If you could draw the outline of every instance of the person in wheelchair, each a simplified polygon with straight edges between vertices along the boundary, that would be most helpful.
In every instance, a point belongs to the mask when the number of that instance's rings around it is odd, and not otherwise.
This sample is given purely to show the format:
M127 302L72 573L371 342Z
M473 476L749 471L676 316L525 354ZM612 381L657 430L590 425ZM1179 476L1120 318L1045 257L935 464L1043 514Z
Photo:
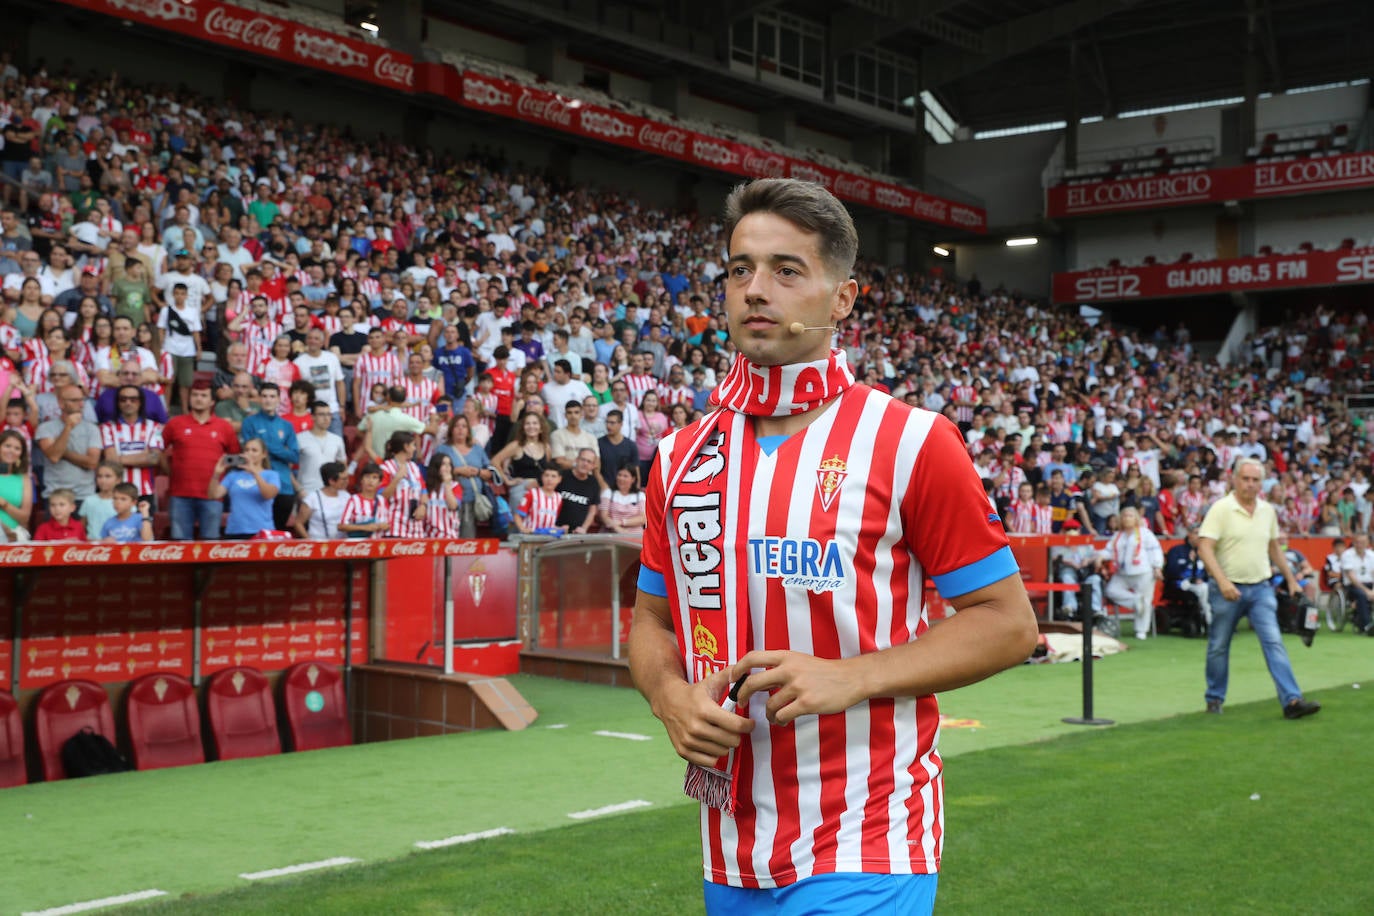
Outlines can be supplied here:
M1053 573L1055 581L1064 584L1076 584L1080 586L1079 592L1068 591L1061 593L1062 608L1070 620L1078 619L1080 596L1086 591L1093 621L1102 616L1102 597L1101 556L1091 543L1077 546L1052 548Z
M1374 626L1371 622L1371 600L1374 596L1374 551L1370 547L1369 535L1365 531L1354 534L1353 544L1341 554L1341 567L1347 600L1354 605L1356 626L1367 635L1374 636Z
M1286 534L1281 533L1278 539L1279 548L1283 551L1307 601L1315 604L1319 592L1318 583L1318 574L1302 552L1289 546ZM1274 576L1274 583L1276 588L1284 583L1282 572L1271 566Z
M1326 556L1322 572L1322 584L1325 590L1333 592L1344 592L1344 582L1342 574L1342 556L1348 545L1344 538L1335 538L1332 542L1332 551Z
M1197 550L1197 526L1188 528L1185 540L1171 548L1167 553L1165 559L1164 588L1163 597L1166 601L1187 603L1190 597L1195 603L1205 623L1210 626L1211 612L1208 590L1208 576Z

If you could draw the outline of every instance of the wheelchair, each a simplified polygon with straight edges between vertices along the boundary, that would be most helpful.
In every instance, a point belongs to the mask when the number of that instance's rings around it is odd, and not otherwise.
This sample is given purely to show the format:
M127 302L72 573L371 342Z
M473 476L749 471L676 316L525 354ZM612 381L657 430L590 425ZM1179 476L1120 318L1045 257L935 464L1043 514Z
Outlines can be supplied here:
M1323 575L1323 589L1319 594L1317 603L1327 628L1334 632L1342 632L1353 610L1352 603L1347 597L1344 585L1338 580L1332 580Z
M1167 582L1162 586L1161 603L1154 608L1155 629L1158 634L1163 635L1174 629L1187 638L1194 638L1206 634L1208 629L1198 596Z

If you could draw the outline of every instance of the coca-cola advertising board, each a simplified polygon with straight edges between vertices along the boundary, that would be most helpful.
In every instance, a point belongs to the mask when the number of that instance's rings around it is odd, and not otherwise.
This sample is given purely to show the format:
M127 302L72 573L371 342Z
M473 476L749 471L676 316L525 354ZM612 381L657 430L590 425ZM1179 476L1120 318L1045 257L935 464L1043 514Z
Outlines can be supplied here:
M330 541L283 540L279 541L155 542L136 544L53 544L35 543L0 545L0 568L101 565L217 564L249 562L350 561L384 560L393 557L445 556L452 557L470 557L495 553L499 542L493 539L449 540L430 540L362 539Z
M61 0L67 4L251 53L265 56L404 91L414 91L415 69L412 57L363 40L313 28L292 21L216 0Z
M1056 273L1052 276L1052 299L1057 303L1084 303L1137 300L1293 288L1369 284L1374 282L1374 249L1366 248L1220 260L1171 265L1151 265Z
M38 689L54 681L77 678L103 683L124 682L157 670L191 676L193 661L193 574L191 569L170 567L147 569L127 567L113 570L76 569L61 576L39 575L25 602L20 635L19 688Z
M13 646L12 638L13 628L13 610L9 602L5 597L13 594L13 575L0 575L0 689L8 690L12 684Z
M712 136L474 71L460 72L456 85L447 85L448 96L463 106L639 151L745 177L792 177L821 183L842 199L933 223L982 233L986 231L986 211L982 208L944 199L912 189L825 167L787 155Z
M1250 200L1374 187L1374 153L1364 152L1344 155L1273 163L1249 164L1227 168L1051 187L1046 191L1046 215L1056 218L1147 210L1189 205L1216 204L1232 200Z

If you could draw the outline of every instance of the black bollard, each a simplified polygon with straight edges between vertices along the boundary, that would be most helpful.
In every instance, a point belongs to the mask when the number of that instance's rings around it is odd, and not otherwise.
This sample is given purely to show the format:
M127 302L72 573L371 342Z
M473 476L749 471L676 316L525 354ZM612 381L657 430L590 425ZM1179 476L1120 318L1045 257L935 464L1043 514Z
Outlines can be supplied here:
M1083 636L1082 659L1082 700L1083 712L1081 717L1065 717L1061 720L1069 724L1100 726L1114 724L1114 720L1097 718L1093 716L1092 637L1095 616L1091 609L1091 601L1079 606L1087 610L1080 610L1080 618L1088 618L1081 623Z

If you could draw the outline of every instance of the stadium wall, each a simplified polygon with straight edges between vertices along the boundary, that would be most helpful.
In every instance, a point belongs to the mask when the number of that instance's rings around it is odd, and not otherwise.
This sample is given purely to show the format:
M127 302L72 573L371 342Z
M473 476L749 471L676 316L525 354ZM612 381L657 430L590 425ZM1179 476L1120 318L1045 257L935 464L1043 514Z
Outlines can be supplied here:
M471 29L449 21L428 16L425 21L428 46L437 50L448 50L474 55L521 68L527 68L527 58L525 46L519 42L509 40L484 32Z
M1294 94L1275 95L1258 101L1256 114L1257 130L1261 133L1307 124L1326 122L1344 122L1359 124L1369 107L1371 87L1367 84Z
M1044 132L993 139L928 145L926 149L926 165L928 173L986 201L989 227L1020 226L1038 222L1044 213L1044 196L1041 185L1041 174L1047 160L1060 141L1059 132Z
M1074 221L1068 225L1070 269L1081 270L1106 267L1112 259L1118 259L1124 264L1140 264L1150 254L1162 263L1173 263L1183 252L1191 252L1194 260L1211 260L1219 255L1217 212L1209 210L1159 211L1146 214L1107 217ZM1222 256L1237 256L1233 252Z
M1050 290L1050 276L1057 269L1056 264L1062 257L1062 248L1056 240L1045 238L1036 246L1007 248L1001 239L957 245L954 249L956 256L955 270L960 279L966 280L976 276L985 291L1001 287L1036 297L1048 297Z
M1254 206L1255 222L1254 234L1256 246L1269 245L1277 251L1295 250L1304 242L1310 242L1320 249L1333 249L1348 237L1359 245L1374 244L1374 192L1360 193L1342 193L1260 202Z
M69 62L76 73L92 70L107 73L117 73L131 81L141 83L183 84L198 92L221 98L226 93L224 60L216 55L199 54L195 49L173 44L154 36L145 35L121 27L112 20L102 17L87 19L68 17L58 21L37 21L30 28L27 43L28 61L45 60L50 70Z

